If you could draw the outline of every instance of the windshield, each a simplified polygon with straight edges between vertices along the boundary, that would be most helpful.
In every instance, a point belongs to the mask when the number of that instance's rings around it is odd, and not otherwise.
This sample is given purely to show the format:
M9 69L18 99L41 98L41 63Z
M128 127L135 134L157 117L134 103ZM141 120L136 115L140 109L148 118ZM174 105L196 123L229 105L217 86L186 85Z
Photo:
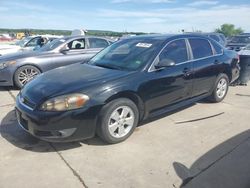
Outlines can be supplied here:
M246 36L235 36L234 38L233 36L230 42L235 43L250 43L250 37Z
M32 37L27 37L21 40L16 42L15 44L19 46L24 47L26 43L32 39Z
M250 50L250 44L246 46L245 49L246 50Z
M49 42L40 48L39 51L50 51L55 49L65 42L67 40L63 39L54 39L53 41Z
M102 67L113 69L133 71L137 70L150 62L152 62L155 57L159 51L164 41L165 40L159 39L155 39L149 38L151 39L132 38L134 39L128 39L117 42L110 46L106 48L91 59L89 63L90 64Z

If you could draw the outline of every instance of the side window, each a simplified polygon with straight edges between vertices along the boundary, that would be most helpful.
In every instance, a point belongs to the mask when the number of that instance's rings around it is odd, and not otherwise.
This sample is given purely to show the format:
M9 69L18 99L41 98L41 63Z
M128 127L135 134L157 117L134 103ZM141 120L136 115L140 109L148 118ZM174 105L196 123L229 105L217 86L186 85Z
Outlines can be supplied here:
M218 42L220 41L220 38L218 36L214 35L209 35L209 37Z
M176 40L169 43L161 53L159 57L159 59L160 61L164 59L169 59L173 60L176 64L183 62L188 61L188 57L186 43L184 39L179 39L181 40Z
M42 40L41 39L40 37L38 37L31 39L26 45L26 47L34 47L38 45L38 41Z
M216 54L222 54L223 52L223 47L222 47L217 43L213 41L211 41L214 48Z
M78 40L74 40L68 43L68 48L71 50L84 49L85 47L85 39L76 39Z
M104 48L108 46L109 46L109 44L106 40L97 38L89 38L89 42L90 48Z
M210 43L205 39L201 39L196 38L192 39L189 39L190 44L192 49L194 59L196 59L212 56L213 54L212 49Z

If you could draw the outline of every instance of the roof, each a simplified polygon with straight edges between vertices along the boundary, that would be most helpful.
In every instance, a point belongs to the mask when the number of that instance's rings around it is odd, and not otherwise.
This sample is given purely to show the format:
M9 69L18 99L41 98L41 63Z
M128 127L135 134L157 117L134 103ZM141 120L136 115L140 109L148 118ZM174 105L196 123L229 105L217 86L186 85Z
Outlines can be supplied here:
M82 38L91 38L91 37L104 39L109 40L110 40L110 39L103 37L95 36L83 35L80 35L76 36L66 36L61 38L67 40L72 40Z
M190 34L185 33L183 34L155 34L141 35L130 37L126 39L138 38L151 39L166 40L170 38L181 38L192 37L196 37L209 38L205 36L204 35L195 33L194 35L194 33L190 33ZM125 38L124 40L126 40Z

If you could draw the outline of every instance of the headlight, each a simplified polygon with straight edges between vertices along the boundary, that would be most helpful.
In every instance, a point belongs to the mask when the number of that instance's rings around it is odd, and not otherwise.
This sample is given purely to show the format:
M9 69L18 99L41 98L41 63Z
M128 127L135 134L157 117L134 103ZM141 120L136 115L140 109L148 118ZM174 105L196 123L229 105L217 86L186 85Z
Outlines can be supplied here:
M46 111L64 111L76 109L83 107L89 99L90 98L86 95L82 94L72 94L68 95L65 95L57 97L56 97L52 99L47 100L46 102L42 104L41 109L41 110Z
M3 69L11 65L17 64L16 63L16 61L7 61L9 62L0 63L0 69Z

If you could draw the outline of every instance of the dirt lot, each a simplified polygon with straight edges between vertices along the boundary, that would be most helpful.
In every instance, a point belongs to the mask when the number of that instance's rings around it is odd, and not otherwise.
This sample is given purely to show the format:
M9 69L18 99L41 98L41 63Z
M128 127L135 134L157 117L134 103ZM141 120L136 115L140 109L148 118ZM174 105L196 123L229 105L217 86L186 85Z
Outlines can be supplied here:
M250 86L245 87L232 87L223 103L213 104L203 101L174 113L159 117L154 121L145 122L142 126L138 127L132 136L125 142L114 145L107 145L98 138L80 142L64 144L51 144L32 137L18 127L14 111L15 97L18 91L11 88L0 88L0 172L0 188L7 188L18 187L27 188L64 187L68 188L87 187L93 188L98 187L112 188L123 187L135 188L160 187L164 188L179 187L202 188L250 188L250 133L249 129L250 113Z

